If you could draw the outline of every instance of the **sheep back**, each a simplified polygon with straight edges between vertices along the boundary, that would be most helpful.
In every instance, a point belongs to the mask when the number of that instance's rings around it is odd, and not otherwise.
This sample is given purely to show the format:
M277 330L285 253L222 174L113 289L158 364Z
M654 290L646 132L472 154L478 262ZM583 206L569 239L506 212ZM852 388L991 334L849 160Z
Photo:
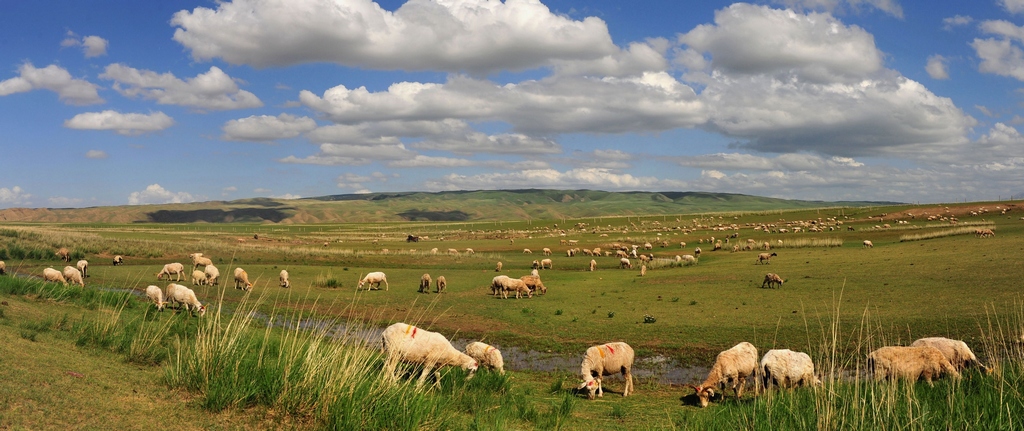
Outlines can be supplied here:
M910 345L914 347L929 346L938 349L950 362L958 371L973 365L981 365L974 353L967 345L964 341L945 338L943 337L929 337L916 340Z
M933 347L927 346L908 347L900 346L888 346L877 349L868 355L868 368L873 373L876 380L901 378L912 380L924 379L930 383L933 378L937 378L944 374L949 374L956 378L961 378L959 373L941 351Z
M815 385L820 383L814 374L814 366L813 362L808 354L787 349L774 349L766 352L760 363L760 367L765 387L773 382L781 387L791 387L801 385Z
M437 365L441 366L446 365L458 366L471 371L475 371L479 365L476 360L454 348L446 337L438 333L426 330L400 322L391 325L382 332L382 349L390 360L398 360L412 364Z

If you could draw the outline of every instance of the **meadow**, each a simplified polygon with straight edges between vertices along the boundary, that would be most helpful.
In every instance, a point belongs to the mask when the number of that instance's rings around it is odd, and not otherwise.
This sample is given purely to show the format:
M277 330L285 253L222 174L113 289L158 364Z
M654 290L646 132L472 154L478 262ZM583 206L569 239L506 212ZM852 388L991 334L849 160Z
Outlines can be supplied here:
M3 277L0 294L10 306L0 319L0 334L8 339L0 349L0 362L29 361L28 351L49 358L62 352L90 366L115 368L104 387L118 386L116 375L125 374L134 384L167 420L195 416L194 428L253 426L359 429L615 429L836 429L1020 428L1016 418L1023 417L1021 333L1024 322L1024 299L1021 295L1024 208L1014 201L949 205L806 209L521 221L294 224L186 224L6 223L0 226L0 258L15 277ZM419 392L403 380L395 386L382 383L375 331L399 320L445 334L459 346L478 338L508 352L506 376L483 372L465 382L457 370L446 373L439 388ZM787 348L811 353L825 384L821 387L724 400L700 410L683 384L701 381L717 352L745 340L760 349ZM935 384L875 384L856 378L867 352L884 345L906 344L925 335L964 339L995 372ZM221 286L190 286L212 310L201 319L166 311L160 314L134 295L150 284L167 285L154 276L164 263L187 261L193 251L209 256L222 273ZM636 396L618 397L622 379L609 377L606 397L592 402L575 394L580 356L587 346L610 341L627 341L638 353ZM32 389L41 376L10 373L0 378L29 395L0 397L0 425L31 428L57 426L38 411L86 408L53 404L54 393ZM553 269L540 271L548 294L521 299L494 299L488 287L500 260L503 275L528 275L533 260L552 258ZM52 252L61 246L91 263L85 289L50 285L34 279L46 266L63 267ZM637 244L656 257L642 278L635 258L633 270L619 269L617 256L565 256L571 239L581 249ZM91 401L98 425L113 417L128 421L124 428L147 428L146 422L102 402ZM355 290L361 275L378 270L388 273L389 290ZM416 293L423 273L448 279L448 293ZM731 251L751 239L771 244L776 255L767 265L758 263L758 249ZM231 271L243 266L256 286L251 293L232 288ZM780 289L761 289L765 272L779 273L786 281ZM675 255L693 254L696 246L703 250L696 265L676 265ZM276 286L281 268L291 273L291 289ZM994 228L995 237L978 238L973 229ZM124 255L126 265L110 266L113 255ZM723 241L723 250L712 251L711 237ZM587 271L591 258L597 262L597 271ZM753 229L769 225L776 233ZM55 381L45 388L67 388Z

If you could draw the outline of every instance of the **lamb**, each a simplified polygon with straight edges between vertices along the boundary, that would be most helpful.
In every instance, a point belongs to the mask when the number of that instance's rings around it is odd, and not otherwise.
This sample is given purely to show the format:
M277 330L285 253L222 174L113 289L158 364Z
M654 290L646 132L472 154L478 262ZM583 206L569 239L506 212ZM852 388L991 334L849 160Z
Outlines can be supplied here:
M61 247L60 249L56 251L55 255L59 257L60 259L61 260L65 262L70 263L71 259L70 253L68 249L65 247Z
M540 267L540 263L538 260L534 260L531 265L531 268L535 271Z
M629 345L623 342L614 342L606 344L593 346L586 350L581 365L581 374L584 382L579 386L579 390L587 390L588 399L594 400L596 391L597 397L603 397L603 388L602 383L603 377L621 373L625 381L625 386L623 392L623 397L628 396L633 390L633 381L631 371L634 358L634 351Z
M430 293L429 290L432 280L429 274L425 272L421 277L418 293Z
M81 273L83 277L88 277L88 261L86 260L79 260L76 265L77 268Z
M770 260L772 256L773 257L777 256L777 253L772 252L774 253L760 253L758 256L758 262L756 263L765 264L770 264Z
M631 261L627 258L626 259L625 257L620 259L620 269L632 269L632 265Z
M288 271L283 269L279 274L279 281L280 287L285 288L290 288L290 284L289 275Z
M379 286L382 281L385 285L385 291L389 290L389 286L386 279L386 275L382 272L373 272L366 274L367 275L358 281L357 290L361 288L365 284L367 284L367 290L373 289L375 284L377 290L379 290Z
M192 273L192 285L207 285L208 281L207 277L204 271L194 270Z
M234 270L235 289L241 289L247 291L252 288L252 283L249 282L247 272L239 267Z
M547 289L541 281L539 276L527 275L520 278L532 292L537 292L539 289L539 294L546 294Z
M66 286L68 283L61 272L55 269L51 268L47 268L43 270L43 277L44 281L49 282L60 282Z
M938 348L927 346L908 347L900 346L888 346L877 349L869 354L867 360L867 369L871 371L876 380L903 378L911 380L925 379L932 386L932 379L940 377L944 373L958 379L962 376Z
M206 311L206 306L202 305L196 296L193 290L184 286L171 284L177 287L173 289L168 285L168 289L171 293L168 298L170 300L183 306L193 316L195 315L195 311L198 310L200 317L204 316Z
M81 287L85 287L81 272L77 268L70 266L66 266L63 270L63 275L65 279L68 283L81 285Z
M864 240L863 243L863 247L873 248L873 244L872 241L868 240Z
M436 283L436 293L441 293L445 292L447 283L446 284L446 280L444 276L438 276L435 283Z
M168 276L168 280L173 273L176 277L176 281L181 281L184 271L184 266L180 263L172 263L168 264L165 264L162 270L156 274L158 280L161 280L164 275Z
M597 263L595 262L597 261L592 259L590 262L589 269L591 272L595 271Z
M153 301L156 306L161 313L167 303L164 299L164 291L157 286L153 285L149 285L146 289L146 294L149 299Z
M424 366L416 387L421 387L432 370L435 378L435 386L440 386L440 368L446 366L458 366L469 372L467 379L472 377L478 368L479 364L477 360L455 349L447 339L441 334L425 330L403 323L395 323L384 330L382 334L382 349L386 357L385 368L393 381L397 381L396 368L399 361Z
M821 385L820 380L815 376L813 362L808 354L787 349L774 349L768 351L761 360L760 365L761 375L763 383L766 388L773 384L783 388L804 385Z
M125 262L123 262L123 257L120 255L115 255L113 258L113 266L116 266L121 265Z
M503 358L501 352L493 346L480 342L470 342L465 349L465 353L477 361L481 365L497 371L501 374L504 374L503 363Z
M722 352L717 356L716 361L704 382L697 386L688 385L694 389L699 399L700 407L707 407L710 398L714 396L714 388L717 384L724 393L727 384L731 381L731 387L734 391L737 400L741 397L745 387L747 377L755 376L758 366L757 349L748 342L741 342L735 346Z
M774 273L767 273L764 279L762 284L762 288L772 288L776 284L780 289L784 281L780 276Z
M204 272L206 275L207 281L209 285L215 286L219 285L219 269L212 265L208 265L204 267Z
M539 271L536 269L532 269L531 271L531 275L539 277Z
M983 371L988 370L977 358L964 341L951 339L940 337L929 337L916 340L910 345L914 347L929 346L938 349L950 362L959 372L971 366L979 366Z
M5 275L6 273L6 265L4 261L0 261L0 275Z
M465 251L468 254L475 254L475 251L471 248L466 248Z
M193 268L194 272L200 265L204 266L212 265L211 259L204 257L202 253L193 253L188 255L192 262L194 267Z
M501 261L497 262L495 272L501 272L503 265Z
M458 250L453 248L449 248L446 252L450 255L458 255L460 254Z
M550 259L544 259L540 261L540 269L552 269L552 260Z

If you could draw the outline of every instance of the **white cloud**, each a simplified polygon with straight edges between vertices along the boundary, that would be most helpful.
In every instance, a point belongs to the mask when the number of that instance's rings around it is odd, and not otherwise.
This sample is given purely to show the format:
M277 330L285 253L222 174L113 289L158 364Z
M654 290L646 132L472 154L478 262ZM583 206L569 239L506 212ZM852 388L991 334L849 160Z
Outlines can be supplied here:
M380 172L374 172L369 175L360 175L352 172L348 172L341 175L336 178L336 187L344 189L354 189L353 193L361 194L370 193L370 190L365 187L364 183L377 182L387 182L388 178L386 175Z
M971 44L978 56L982 61L979 65L979 71L1013 78L1024 81L1024 52L1018 47L1014 45L1007 39L997 40L991 39L975 39Z
M370 0L353 0L342 2L325 0L237 0L219 3L216 10L202 7L176 12L170 23L176 27L173 39L190 50L194 59L204 61L219 57L230 63L263 67L315 62L331 62L353 67L394 70L434 70L484 72L527 69L545 65L556 59L597 59L616 52L605 22L592 16L578 22L552 12L539 1L432 0L410 0L392 13Z
M524 170L505 173L491 173L467 176L454 173L426 182L427 190L465 190L488 189L525 188L531 187L568 189L579 188L593 188L605 190L638 190L662 187L673 188L679 184L651 177L636 177L630 174L614 172L608 169L592 168L581 168L563 172L551 169Z
M901 6L898 1L894 0L775 0L776 3L780 3L792 8L799 9L816 10L830 12L839 12L845 9L849 9L858 13L863 8L874 8L893 16L897 18L903 18L903 11Z
M108 154L105 152L101 150L90 150L85 154L86 158L93 159L104 159L108 158Z
M949 79L948 69L947 65L948 59L940 55L933 55L928 58L925 69L931 78L939 80L945 80Z
M0 81L0 96L6 96L11 94L25 92L37 89L45 89L57 93L61 101L73 105L86 105L105 102L98 94L98 86L85 80L72 78L69 72L65 69L56 65L50 65L44 68L36 68L30 63L25 63L19 69L20 76Z
M500 154L554 154L561 153L561 147L551 139L530 137L521 133L489 135L477 132L473 132L460 136L452 136L432 138L413 144L414 148L420 149L449 151L459 154L489 153Z
M967 25L973 22L973 18L969 16L955 15L956 16L945 18L943 19L944 29L948 31L955 27Z
M84 37L80 39L74 32L68 30L67 37L61 41L61 47L74 47L79 46L83 47L83 51L86 58L91 58L106 55L109 41L101 37L93 35Z
M435 168L449 168L460 167L477 166L482 163L471 160L456 158L427 156L423 155L417 155L411 159L403 160L391 161L387 163L387 167L398 168L414 168L418 167Z
M299 195L288 193L286 193L282 195L274 195L268 196L275 199L291 200L296 199L301 199L302 197L303 196Z
M272 192L272 190L271 189L263 188L256 188L252 191L255 193L260 194L267 194Z
M73 207L80 205L84 200L80 198L56 197L50 197L47 199L50 206L62 208Z
M221 197L226 197L235 192L239 189L235 186L230 186L222 188Z
M32 196L31 194L27 193L19 186L14 186L10 188L4 187L0 188L0 205L10 206L13 205L28 205Z
M317 126L315 121L308 117L298 117L283 113L276 117L266 115L252 116L245 118L228 121L222 128L224 132L222 138L226 140L263 142L281 139L293 138L307 132L314 130Z
M148 186L142 191L133 192L128 196L128 205L162 204L173 203L186 203L195 201L192 195L186 192L172 192L165 189L158 184L153 184Z
M289 156L279 160L283 163L310 164L319 165L345 165L352 166L369 164L373 161L383 161L406 160L414 158L417 154L409 150L402 144L363 145L337 144L326 143L319 146L321 152L304 158L298 158L294 156Z
M134 113L122 113L111 110L106 110L101 112L92 112L79 114L64 122L65 127L82 130L111 130L122 135L133 135L164 130L174 125L174 120L162 112L157 112L148 114Z
M681 166L692 167L718 171L802 171L825 172L840 167L860 167L865 165L849 157L835 157L827 158L812 154L800 153L782 154L775 157L765 157L739 153L719 153L703 155L682 157L678 159Z
M1004 8L1009 12L1015 14L1024 11L1024 0L998 0L997 3Z
M118 63L107 66L101 78L115 81L113 88L126 97L139 97L154 100L159 104L186 106L207 110L224 110L263 107L263 102L252 93L239 88L235 80L214 65L205 73L183 80L176 77L171 72L161 74L151 71L132 68Z

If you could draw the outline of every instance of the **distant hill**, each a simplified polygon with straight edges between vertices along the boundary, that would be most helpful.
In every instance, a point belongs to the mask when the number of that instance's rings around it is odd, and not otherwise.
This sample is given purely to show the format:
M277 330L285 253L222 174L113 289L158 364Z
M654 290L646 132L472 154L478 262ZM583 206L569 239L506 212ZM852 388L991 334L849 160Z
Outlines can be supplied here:
M607 216L680 214L709 212L742 211L893 205L899 203L891 202L841 201L835 202L778 199L738 194L697 192L612 192L589 190L558 190L524 189L520 190L499 190L349 194L287 200L263 198L178 204L95 207L75 209L19 208L0 210L0 221L22 222L95 223L228 223L232 222L281 223L323 223L413 221L472 221L550 219Z

